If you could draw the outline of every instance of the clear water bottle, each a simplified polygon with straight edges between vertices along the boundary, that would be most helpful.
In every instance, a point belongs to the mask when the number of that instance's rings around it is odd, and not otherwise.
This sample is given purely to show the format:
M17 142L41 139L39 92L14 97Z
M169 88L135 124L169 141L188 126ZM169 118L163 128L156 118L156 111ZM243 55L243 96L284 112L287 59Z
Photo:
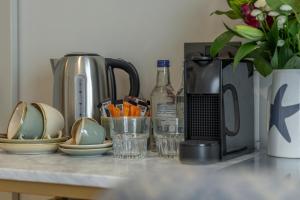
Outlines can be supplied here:
M177 90L176 99L176 117L177 115L179 125L178 130L180 133L184 133L184 71L182 74L182 78L180 87L178 91Z
M157 72L156 85L151 94L151 104L152 122L156 121L156 120L172 118L176 118L176 98L173 87L172 86L170 80L170 74L169 70L170 64L169 60L158 60L157 63ZM155 151L156 151L156 144L154 135L153 132L150 136L150 150ZM153 126L154 128L154 123Z

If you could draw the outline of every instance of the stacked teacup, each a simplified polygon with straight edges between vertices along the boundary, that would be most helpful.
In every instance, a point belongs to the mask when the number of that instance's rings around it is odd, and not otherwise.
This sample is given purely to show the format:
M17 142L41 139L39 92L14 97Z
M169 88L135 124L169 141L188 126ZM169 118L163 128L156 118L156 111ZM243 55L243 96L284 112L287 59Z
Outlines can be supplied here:
M105 140L106 132L105 128L100 125L97 121L91 118L84 117L77 120L73 125L71 130L71 134L72 138L66 142L61 144L60 145L59 149L63 152L69 155L78 156L102 155L112 150L112 142L109 140Z
M4 150L11 153L26 154L31 154L52 153L56 151L58 147L58 143L66 141L67 139L66 137L62 137L62 131L64 127L64 119L62 115L59 111L52 107L46 104L42 103L33 103L19 102L16 106L13 112L8 125L6 138L0 138L0 147Z

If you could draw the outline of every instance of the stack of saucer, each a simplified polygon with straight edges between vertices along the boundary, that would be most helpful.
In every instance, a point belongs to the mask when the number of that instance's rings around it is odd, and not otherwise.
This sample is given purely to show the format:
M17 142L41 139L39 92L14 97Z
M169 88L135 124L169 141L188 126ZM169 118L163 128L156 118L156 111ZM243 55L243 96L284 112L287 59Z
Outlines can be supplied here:
M68 155L77 156L82 156L101 155L107 153L107 152L112 150L112 142L111 140L107 140L102 143L103 144L85 145L80 145L72 144L72 138L64 143L59 144L60 147L59 148L62 152Z
M68 155L77 156L87 156L102 155L112 150L112 143L109 139L105 141L105 130L102 126L98 124L98 122L93 119L89 118L82 118L77 120L72 127L71 132L72 138L64 143L59 144L59 149L64 153Z
M33 103L19 102L15 108L8 125L7 134L5 138L0 138L0 147L5 151L10 153L23 154L33 154L52 153L56 151L59 143L66 141L68 138L62 136L62 130L64 127L64 119L60 112L54 108L48 105L40 103Z
M29 139L25 140L15 139L0 138L0 148L5 151L9 153L20 154L41 154L54 153L56 152L58 148L58 144L64 142L69 138L66 137L60 137L62 138L44 139Z

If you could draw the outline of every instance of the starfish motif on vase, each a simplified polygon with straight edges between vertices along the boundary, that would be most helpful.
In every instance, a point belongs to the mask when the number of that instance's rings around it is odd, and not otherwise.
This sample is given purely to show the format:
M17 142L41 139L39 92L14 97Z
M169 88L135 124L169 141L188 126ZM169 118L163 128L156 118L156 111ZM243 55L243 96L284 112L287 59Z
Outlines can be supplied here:
M270 129L274 126L276 127L281 135L287 142L291 143L291 138L286 124L285 119L293 115L300 110L300 104L298 104L287 106L282 106L282 101L286 90L288 86L287 84L283 84L278 90L275 97L274 104L271 104L270 117L269 129Z

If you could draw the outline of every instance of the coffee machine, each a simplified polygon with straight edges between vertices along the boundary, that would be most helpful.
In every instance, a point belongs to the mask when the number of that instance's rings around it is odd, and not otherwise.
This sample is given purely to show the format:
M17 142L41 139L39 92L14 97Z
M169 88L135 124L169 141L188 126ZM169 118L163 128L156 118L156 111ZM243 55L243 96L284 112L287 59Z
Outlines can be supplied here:
M180 160L184 163L209 163L228 159L254 151L254 99L253 76L253 67L251 63L241 62L234 71L232 64L233 60L232 57L236 51L237 47L240 43L233 43L226 47L217 58L210 57L209 53L210 43L187 43L185 46L185 106L185 141L180 144L180 150L179 154Z

